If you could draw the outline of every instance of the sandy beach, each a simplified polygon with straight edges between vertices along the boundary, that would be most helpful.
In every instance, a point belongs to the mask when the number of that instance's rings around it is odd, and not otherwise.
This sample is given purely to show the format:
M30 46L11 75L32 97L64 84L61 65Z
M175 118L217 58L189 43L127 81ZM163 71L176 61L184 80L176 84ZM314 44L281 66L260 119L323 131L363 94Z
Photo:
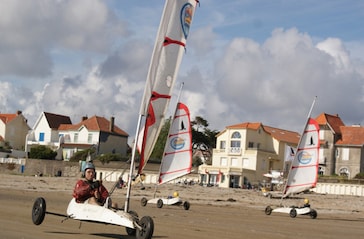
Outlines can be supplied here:
M299 215L295 218L290 218L288 214L274 213L268 216L264 212L265 207L269 205L276 206L280 203L280 199L270 199L262 196L261 192L252 190L215 188L196 185L191 186L166 184L158 187L157 197L167 197L177 190L182 200L187 201L191 204L190 211L178 206L166 206L159 208L153 203L142 208L140 201L142 197L152 199L155 191L154 185L146 185L144 190L137 186L132 189L131 210L136 211L140 217L147 215L153 218L155 225L153 238L275 238L304 238L362 238L364 215L364 201L362 197L348 196L308 194L302 195L283 201L283 205L303 205L303 198L309 198L312 207L318 212L318 217L312 220L309 216ZM123 227L83 222L70 219L63 221L62 217L47 214L43 223L37 226L32 223L31 216L31 211L34 201L38 197L45 198L47 205L47 211L64 214L71 196L74 185L78 178L56 177L37 177L0 174L0 206L1 210L0 223L1 239L64 238L130 238ZM115 190L111 198L120 205L124 204L126 188ZM114 184L110 182L104 182L105 186L110 189Z

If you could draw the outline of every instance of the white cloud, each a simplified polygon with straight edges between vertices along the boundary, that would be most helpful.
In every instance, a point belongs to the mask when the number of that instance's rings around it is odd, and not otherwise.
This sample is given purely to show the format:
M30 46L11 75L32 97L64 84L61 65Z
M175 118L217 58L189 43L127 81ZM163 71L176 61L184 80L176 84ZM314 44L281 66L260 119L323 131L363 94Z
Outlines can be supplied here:
M117 9L110 7L121 4L117 1L81 0L40 1L4 0L0 12L0 32L7 32L0 39L0 111L8 113L21 109L32 127L42 110L67 115L77 124L83 115L115 116L117 125L127 131L133 139L144 85L162 7L160 3L153 3L149 1L125 3ZM214 9L215 1L203 1L196 14L205 14L195 18L187 44L187 48L177 80L171 106L175 105L175 100L180 82L185 83L182 99L189 106L192 117L203 116L210 124L211 129L221 130L228 125L249 121L296 131L301 131L314 96L319 96L312 116L323 112L340 115L346 124L360 123L364 126L364 67L363 42L359 40L347 42L341 38L316 36L306 29L302 30L293 23L291 28L283 28L278 24L276 29L270 28L271 24L266 19L275 20L268 16L262 20L262 26L257 29L248 29L235 18L243 13L235 8L241 1L229 2L229 13L220 7ZM263 31L269 29L264 35L272 34L257 41L253 36L246 36L246 32ZM254 4L243 5L245 11ZM224 25L224 19L229 19L228 25ZM18 76L15 81L9 76ZM248 20L254 16L249 13Z

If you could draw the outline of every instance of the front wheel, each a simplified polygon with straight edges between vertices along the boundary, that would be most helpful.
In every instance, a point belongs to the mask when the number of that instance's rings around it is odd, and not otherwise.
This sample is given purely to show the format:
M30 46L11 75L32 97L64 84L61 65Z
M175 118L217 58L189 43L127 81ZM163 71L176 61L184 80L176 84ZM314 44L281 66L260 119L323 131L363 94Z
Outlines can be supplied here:
M44 198L40 197L36 199L33 205L32 212L32 220L35 225L40 225L43 221L45 217L46 211L46 203Z
M289 211L291 212L289 213L291 218L295 218L297 216L297 212L295 208L293 208Z
M162 208L163 206L163 200L161 199L160 198L157 202L157 206L158 208Z
M270 215L272 211L272 208L269 206L268 205L265 209L265 213L266 215Z
M145 216L141 218L141 219L138 223L141 229L137 228L136 233L136 238L139 239L151 239L153 235L154 229L154 223L152 218L148 216Z
M317 211L313 209L312 208L309 214L312 219L316 219L317 217Z
M147 205L147 200L144 196L141 200L141 206L143 206L143 207Z
M187 201L186 200L183 204L183 208L186 210L189 210L190 206L190 203Z

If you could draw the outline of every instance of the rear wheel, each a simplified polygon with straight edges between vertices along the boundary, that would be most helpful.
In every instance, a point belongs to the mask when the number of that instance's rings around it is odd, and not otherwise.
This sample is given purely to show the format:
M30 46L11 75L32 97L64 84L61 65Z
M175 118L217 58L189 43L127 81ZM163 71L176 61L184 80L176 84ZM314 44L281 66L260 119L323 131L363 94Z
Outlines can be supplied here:
M147 200L144 196L141 200L141 204L142 206L146 206L147 204Z
M186 210L189 210L190 206L190 203L187 201L186 200L183 204L183 208Z
M154 223L152 218L148 216L144 216L138 223L138 224L141 228L136 230L136 238L139 239L151 239L153 235L154 229Z
M309 214L312 219L316 219L317 217L317 211L313 209L312 208Z
M162 208L163 206L163 200L161 199L160 198L157 202L157 206L158 208Z
M291 212L289 213L291 218L295 218L297 216L297 212L295 208L293 208L289 211Z
M268 205L265 209L265 213L266 215L270 215L272 211L272 208L269 206Z
M40 197L36 199L33 205L32 212L32 220L35 225L40 225L43 221L45 217L46 209L46 203L44 198Z

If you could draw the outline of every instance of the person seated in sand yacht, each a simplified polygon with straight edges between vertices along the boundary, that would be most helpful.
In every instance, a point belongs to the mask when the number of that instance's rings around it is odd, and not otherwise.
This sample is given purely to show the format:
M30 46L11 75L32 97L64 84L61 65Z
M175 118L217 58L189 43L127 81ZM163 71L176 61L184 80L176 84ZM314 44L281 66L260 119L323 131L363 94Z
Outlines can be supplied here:
M103 206L106 202L108 197L109 197L109 193L107 189L102 185L102 180L95 180L96 176L96 173L94 164L90 162L87 162L83 171L83 175L85 179L78 180L76 184L73 192L73 196L77 203L84 203L86 202L92 204ZM111 203L111 199L109 198L107 207L117 208L117 203Z

